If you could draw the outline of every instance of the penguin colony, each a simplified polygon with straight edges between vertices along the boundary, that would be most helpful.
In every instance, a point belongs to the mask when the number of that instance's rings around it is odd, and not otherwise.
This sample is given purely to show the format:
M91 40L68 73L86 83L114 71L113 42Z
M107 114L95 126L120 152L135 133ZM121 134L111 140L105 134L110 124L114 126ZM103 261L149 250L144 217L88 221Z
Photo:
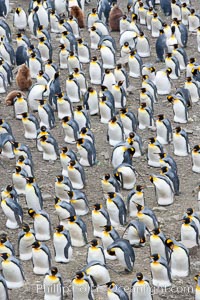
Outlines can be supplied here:
M8 0L1 0L0 5L0 85L1 103L0 126L0 167L2 171L1 190L1 223L0 246L1 267L0 284L0 300L14 299L16 295L21 299L30 299L60 300L68 298L73 300L112 299L148 300L157 298L153 295L156 287L158 296L161 288L176 287L180 279L194 278L193 291L186 295L187 299L200 299L200 279L195 264L199 258L194 253L199 245L200 217L198 213L200 197L199 185L196 189L198 203L193 198L192 190L184 192L183 184L189 180L187 172L191 171L195 179L200 172L200 148L197 135L192 136L187 128L190 124L200 99L200 66L197 58L200 51L200 18L196 2L170 0L150 1L132 0L117 4L113 1L103 0L96 2L73 0L30 0L28 7L11 7ZM188 56L188 40L195 39L193 56ZM100 153L98 146L109 148L109 156ZM99 129L107 134L101 142L96 133ZM188 291L175 295L169 290L173 298L182 299ZM170 216L181 205L181 215ZM98 168L102 164L104 173L98 173ZM174 231L168 229L169 223L173 223ZM183 199L188 202L186 208L181 204ZM185 164L184 170L179 169L179 163ZM44 180L50 177L50 184ZM10 26L9 18L14 20Z

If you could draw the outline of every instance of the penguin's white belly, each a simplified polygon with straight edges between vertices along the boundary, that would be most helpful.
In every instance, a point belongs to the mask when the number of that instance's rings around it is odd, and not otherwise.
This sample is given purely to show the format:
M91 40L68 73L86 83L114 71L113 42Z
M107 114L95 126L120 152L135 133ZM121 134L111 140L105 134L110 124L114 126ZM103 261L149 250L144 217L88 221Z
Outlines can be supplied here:
M113 248L113 249L115 252L115 254L117 258L118 259L120 264L125 268L127 268L127 265L125 259L125 255L128 255L126 254L119 248Z
M68 186L69 185L62 184L61 182L61 184L57 182L55 184L55 190L56 196L62 200L62 201L66 201L70 198L69 197L67 193L68 190L70 190Z
M136 58L129 57L128 61L129 71L129 76L135 78L141 77L140 76L141 74L140 65Z
M114 168L116 168L122 163L124 158L123 157L124 154L123 147L118 147L113 151L112 158L112 164Z
M198 286L195 291L195 300L200 300L200 289Z
M79 46L78 49L78 53L79 59L81 63L88 63L90 62L89 57L89 51L86 46Z
M196 239L197 235L194 229L190 225L188 226L186 225L185 227L184 223L181 227L181 240L182 242L187 241L185 242L190 241L192 244L193 242L196 246L197 237Z
M87 263L88 263L95 260L96 261L98 261L104 264L105 262L103 254L101 250L102 249L95 248L94 250L90 248L89 247L87 259Z
M159 255L166 259L167 259L166 255L165 246L161 239L159 237L152 235L154 236L150 236L150 244L151 254L153 255L155 253L159 253Z
M142 214L138 213L137 216L141 222L142 220L143 224L144 222L146 226L151 232L155 227L154 223L152 219L152 218L147 215Z
M178 77L179 75L180 77L180 73L179 71L177 75L176 72L176 64L170 59L165 59L166 68L170 68L172 69L172 73L168 76L172 79L177 79Z
M77 112L77 114L75 111L74 116L74 118L76 122L77 122L79 126L79 130L84 127L88 127L86 125L86 117L81 113Z
M92 212L92 216L93 230L93 234L95 237L99 237L101 238L102 236L103 226L107 225L107 221L106 220L102 214L98 212L99 213L95 212Z
M66 101L63 100L62 102L58 100L57 103L58 114L58 118L61 120L62 118L66 116L70 116L70 117L72 116L70 104Z
M114 146L120 142L123 141L123 137L121 127L120 129L118 125L114 125L114 126L111 124L109 124L108 127L109 143L112 146Z
M29 62L29 66L31 77L32 78L36 79L38 74L41 69L41 65L40 62L35 59L33 61L30 57ZM36 104L38 105L37 101Z
M74 134L74 130L73 129L70 125L66 124L65 124L63 128L64 132L65 135L64 140L66 143L72 144L76 143Z
M32 252L33 268L33 272L38 275L45 275L49 270L49 263L47 254L42 250L37 250L33 249Z
M27 24L26 16L25 12L20 12L20 14L19 16L16 12L14 15L14 25L17 29L22 30L26 28Z
M193 161L192 170L193 172L200 173L200 153L194 153L193 151L192 156L192 163Z
M72 184L73 189L83 189L84 187L84 186L82 179L81 174L78 170L77 171L74 167L72 171L69 167L68 169L68 176Z
M55 256L55 261L57 262L61 262L65 263L69 262L72 256L72 247L70 246L68 250L68 257L66 258L64 253L64 249L68 243L67 239L62 235L57 236L57 234L55 233L53 238L53 242L55 250L56 255Z
M120 224L119 219L119 211L118 207L113 203L115 202L110 201L108 202L107 200L107 209L110 217L111 225L114 227L119 227Z
M86 281L83 282L85 283L78 283L77 282L76 287L74 283L72 283L73 299L74 300L86 300L90 299L88 297L90 291L90 287Z
M164 180L158 178L157 177L155 182L154 180L154 182L156 189L156 193L158 205L163 205L163 206L172 204L174 200L174 195L171 189L171 188L168 183Z
M153 279L152 280L153 285L157 287L167 287L171 286L171 283L168 277L168 274L167 270L164 266L159 263L151 263L151 270Z
M2 148L2 150L1 155L10 159L14 158L15 156L13 152L12 144L8 141L7 144L6 142Z
M7 300L7 297L4 285L0 282L0 292L1 298L0 299L3 300Z
M140 244L140 239L137 231L135 227L133 226L129 226L127 233L127 237L131 245L136 245Z
M121 120L123 125L125 136L128 137L129 133L133 131L133 128L131 119L127 117L121 117Z
M106 124L108 123L112 116L111 114L111 110L110 107L108 107L104 102L103 105L100 101L99 107L101 119L101 123Z
M96 50L98 46L98 44L100 40L100 39L99 35L94 32L90 32L90 37L91 45L91 49Z
M53 279L53 280L46 277L44 279L43 285L44 283L44 292L45 290L44 300L61 300L61 286L59 278Z
M145 128L150 126L150 115L145 111L140 112L139 110L138 117L139 125L139 129L144 130L142 129L146 129Z
M152 300L151 292L151 288L148 283L149 282L145 282L142 284L138 282L137 284L136 282L132 288L132 298L129 300Z
M92 97L89 97L88 102L90 115L93 115L98 114L99 110L98 105L98 100L97 95Z
M41 216L35 217L34 226L36 239L40 241L46 241L50 239L51 239L50 232L49 223L46 219L46 218L40 215Z
M91 62L90 64L89 71L91 84L97 84L95 85L101 84L101 76L102 74L101 69L98 64L94 65L93 66Z
M74 83L67 83L66 86L66 92L69 98L72 103L75 103L80 101L78 90L78 86L73 82Z
M106 69L114 69L115 65L115 61L114 56L110 49L108 48L103 48L101 52L101 55L103 63L103 68Z
M75 222L72 226L69 221L68 227L69 225L69 229L71 240L72 246L79 247L81 247L85 245L86 243L84 239L82 230L79 225L75 224Z
M126 97L123 97L122 99L122 94L120 90L116 89L115 86L113 86L112 91L113 96L114 98L115 104L115 108L121 108L125 106L126 102Z
M7 218L6 227L10 229L14 229L19 228L19 226L16 220L15 215L13 211L14 210L11 210L7 204L2 201L1 204L2 209Z
M43 89L41 85L37 85L33 86L33 87L29 93L28 98L28 103L31 111L38 111L38 101L37 101L34 99L41 100L43 98L43 94L42 96L44 90Z
M182 248L178 247L172 252L171 257L171 267L172 277L184 277L188 276L189 272L188 257L186 253Z
M142 38L144 39L138 39L138 41L136 45L137 51L137 52L139 56L144 58L145 57L149 57L150 55L150 49L148 41L147 42L146 38Z
M174 153L175 155L180 156L187 156L188 154L186 142L185 138L180 135L178 135L174 134L173 137Z
M167 135L167 129L165 125L161 122L156 122L157 136L158 137L156 137L159 142L164 145L164 144L168 144Z
M84 199L78 199L77 201L76 199L74 203L72 199L72 203L71 203L73 206L75 210L76 214L76 215L81 216L81 215L85 215L87 214L89 210L87 205L86 204Z
M160 167L160 162L159 155L157 154L161 153L160 148L156 146L152 145L149 145L148 148L148 165L152 166L153 167Z
M32 208L34 210L40 210L41 208L38 196L36 195L35 190L33 186L26 185L25 190L25 195L28 208L30 209Z
M3 80L2 76L0 76L0 94L3 93L7 92L6 91L5 87L4 86L4 78Z
M68 55L67 51L66 53L64 53L60 52L59 57L60 68L63 69L67 69L68 67L67 61Z
M43 160L55 160L57 159L57 155L56 153L53 145L49 143L41 143L41 144L43 151Z
M86 273L94 277L95 281L96 281L97 285L103 285L108 282L110 281L110 276L108 270L104 267L100 265L95 265L86 270Z
M24 236L24 237L20 239L19 247L20 259L23 260L30 260L32 257L32 245L35 241L35 238L33 234L29 233Z
M13 183L18 195L21 194L25 194L26 179L24 178L20 175L16 175L16 173L13 173L12 178L13 176L12 180L13 178Z
M4 277L6 281L8 289L14 289L22 287L24 285L24 281L22 277L21 272L19 268L15 263L9 262L2 262L3 274Z
M115 85L115 78L113 74L108 74L107 76L107 73L104 77L102 84L103 85L107 87L109 91L110 90L111 90L113 85Z
M44 26L44 28L47 28L49 23L48 19L48 15L47 12L43 6L40 6L38 11L37 13L39 20L39 24Z
M88 153L86 149L82 147L79 147L78 151L81 157L80 160L80 164L83 166L90 166L88 159Z
M176 52L174 56L178 59L180 67L181 72L182 71L186 69L185 63L183 58L182 54L181 54L178 52Z
M170 94L171 90L171 84L169 80L165 74L163 77L162 71L158 71L156 74L155 82L156 82L157 91L159 95L163 95Z
M186 83L184 87L187 89L188 89L189 93L190 93L191 99L193 103L198 102L199 100L198 88L192 83Z
M48 115L44 109L39 106L38 107L38 112L40 120L40 127L42 126L46 126L48 130L49 128L49 120Z
M36 127L34 123L31 121L26 121L22 123L24 124L23 125L25 130L25 135L24 133L25 138L30 139L35 139L37 135Z
M162 27L161 23L158 21L154 21L152 18L151 27L151 33L152 37L159 37L159 31Z
M198 30L197 37L197 42L198 52L200 52L200 34Z
M175 101L173 105L174 115L174 122L181 123L187 123L187 120L186 115L187 115L185 107L182 103L181 101Z
M17 101L14 103L14 107L15 115L16 119L22 119L22 117L23 116L19 115L25 112L28 112L28 106L26 101L24 100L22 101Z
M131 168L127 167L122 168L124 167L118 169L118 172L122 173L123 181L123 189L129 190L133 188L136 182L136 177L134 172Z
M128 42L130 47L133 48L135 47L135 43L134 39L137 35L135 31L131 29L132 30L129 30L123 33L120 38L120 46L123 46L125 42Z
M111 300L119 300L119 296L112 292L113 291L109 291L107 292L107 296L108 298L106 299Z
M44 61L44 62L48 60L49 58L49 50L46 45L39 44L38 47L38 48L40 52L42 61Z
M200 24L199 19L198 17L194 16L190 16L188 17L189 27L189 31L192 32L192 31L196 32L198 27L199 27Z
M66 230L67 228L68 230L68 222L67 218L70 217L70 213L65 209L61 207L58 204L56 207L56 214L57 214L60 221L60 224L64 226Z

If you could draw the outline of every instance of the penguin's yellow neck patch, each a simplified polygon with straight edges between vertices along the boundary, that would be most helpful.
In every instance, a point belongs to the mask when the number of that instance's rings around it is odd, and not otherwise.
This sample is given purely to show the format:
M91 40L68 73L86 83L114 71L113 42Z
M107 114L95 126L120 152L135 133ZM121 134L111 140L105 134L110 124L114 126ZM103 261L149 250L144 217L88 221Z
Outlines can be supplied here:
M140 284L144 284L146 282L144 280L140 280L136 283Z
M109 236L109 232L105 231L103 231L103 235L107 237Z
M82 284L86 281L84 279L80 279L76 278L75 280L74 278L74 283L77 284Z
M54 275L49 275L49 279L54 281L54 280L58 278Z
M57 237L61 237L62 235L63 234L59 232L55 232L55 236Z
M25 237L31 237L32 235L32 233L31 232L27 232L26 234L25 232Z

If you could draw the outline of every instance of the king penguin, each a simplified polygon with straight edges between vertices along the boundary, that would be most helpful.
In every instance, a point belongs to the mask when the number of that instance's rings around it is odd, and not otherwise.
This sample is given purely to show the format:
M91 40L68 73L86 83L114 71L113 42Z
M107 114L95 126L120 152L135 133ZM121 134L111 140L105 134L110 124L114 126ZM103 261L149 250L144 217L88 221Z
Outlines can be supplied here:
M77 216L70 216L68 219L68 229L70 234L72 247L73 246L76 247L81 247L87 244L87 228L85 223L81 218L80 216L76 217Z
M56 300L63 300L64 288L62 278L58 271L57 267L51 267L50 271L46 274L43 282L44 290L45 291L44 300L50 300L54 298Z
M164 288L170 287L172 283L171 274L170 268L166 260L157 253L154 253L151 257L150 265L151 269L152 278L152 282L155 287L166 287Z
M27 205L29 209L31 208L35 210L41 210L43 207L43 199L41 191L37 183L36 182L34 177L27 177L26 180L25 193L25 197Z
M35 241L35 234L33 230L31 229L30 228L28 224L24 223L22 225L22 230L18 235L18 243L19 255L20 259L24 261L29 260L32 258L32 245Z
M116 228L120 226L120 225L124 225L126 224L126 220L127 214L125 204L123 200L118 194L111 192L109 192L107 197L106 204L112 226Z
M41 210L37 210L29 209L28 212L29 216L33 219L33 226L35 233L36 240L42 241L46 241L51 239L51 224L50 219L48 213L45 212L47 211Z
M169 178L167 176L163 175L153 175L151 176L150 177L150 181L154 184L155 188L156 199L158 204L158 205L162 205L164 206L172 204L174 201L174 188L173 184Z
M71 260L73 252L73 250L71 244L71 240L70 236L69 231L65 230L63 225L58 225L54 234L53 235L53 242L55 254L55 261L59 263L67 263Z
M127 294L123 288L118 285L113 281L111 282L106 283L107 289L107 294L108 300L116 299L116 300L120 299L118 300L129 300L128 294Z
M37 275L45 275L50 270L51 266L51 254L49 248L44 244L37 241L35 241L32 245L32 257L33 269L33 273Z
M102 246L100 246L97 239L94 239L90 241L90 245L87 250L87 255L86 260L87 264L91 262L92 261L98 261L104 264L106 264L104 251L103 250Z
M93 206L92 215L92 219L93 231L93 235L96 237L102 237L103 227L111 224L110 222L110 218L108 213L102 205L103 204L97 203Z
M141 272L140 272L136 274L136 278L132 281L131 291L130 300L139 300L143 299L148 300L152 300L151 289L151 285L150 287L149 280L146 278L145 278Z
M178 156L188 156L188 155L190 152L190 148L188 136L185 130L179 126L175 128L175 132L173 134L173 138L174 154Z

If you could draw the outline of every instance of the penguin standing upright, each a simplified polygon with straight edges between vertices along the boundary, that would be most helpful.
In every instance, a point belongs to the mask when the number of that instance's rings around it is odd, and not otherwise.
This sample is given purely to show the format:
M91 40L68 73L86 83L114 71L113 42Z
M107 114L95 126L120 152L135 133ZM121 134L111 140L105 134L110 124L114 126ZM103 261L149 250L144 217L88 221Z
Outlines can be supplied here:
M87 197L84 192L78 190L74 190L72 191L68 191L68 195L70 199L70 203L71 203L75 210L75 212L77 216L86 215L89 211L89 203Z
M104 208L102 205L102 204L97 203L92 207L94 208L92 211L92 219L93 231L93 235L96 237L102 237L102 233L103 229L101 229L105 226L110 225L110 218L108 213Z
M86 166L93 166L96 162L96 151L95 147L92 142L87 139L86 139L81 138L77 140L77 148L79 153L81 157L79 162L80 162L81 165Z
M159 253L161 257L163 257L167 262L169 259L169 251L165 243L166 238L165 236L159 227L155 227L151 233L150 238L150 251L152 255L156 252L155 251Z
M44 100L39 100L38 110L38 114L40 119L40 127L43 126L44 126L48 129L52 129L55 125L55 121L54 112L51 106L43 99Z
M136 50L131 50L128 58L129 74L130 77L137 78L141 76L142 59L140 57L137 53Z
M78 48L77 50L80 62L80 63L85 64L89 63L90 61L91 56L90 49L87 42L83 41L84 40L80 38L77 40L78 44Z
M141 205L136 203L136 207L138 211L137 214L137 218L144 223L145 223L146 226L150 231L158 227L158 221L156 216L152 210L147 207Z
M172 72L169 74L169 78L172 79L178 79L180 76L180 65L178 59L174 56L172 56L172 53L167 53L165 59L165 63L167 68L171 68Z
M44 300L51 300L52 298L52 297L56 300L63 300L63 293L64 288L62 278L60 274L58 273L58 269L55 267L51 267L50 271L46 274L43 283L45 293Z
M67 191L72 190L72 186L71 182L68 177L66 177L62 175L58 175L57 177L56 175L55 186L55 193L57 197L64 201L68 200L69 198Z
M109 192L108 195L106 202L106 204L112 226L116 228L117 227L119 227L119 225L125 225L126 223L126 218L127 214L125 204L121 197L115 193L111 192Z
M88 87L87 91L84 95L84 99L83 103L87 111L88 109L90 114L90 115L94 115L98 114L99 110L98 101L98 95L96 91L91 87Z
M79 190L84 188L85 182L85 175L83 167L76 161L72 160L69 162L68 169L68 176L71 182L72 186L73 189L77 189Z
M128 294L125 291L125 290L114 282L113 281L111 282L106 283L107 288L107 292L108 300L112 300L113 298L113 297L117 299L129 300Z
M25 195L26 178L28 175L26 171L19 166L16 166L15 171L14 173L13 171L12 178L13 184L16 190L18 195L21 194Z
M81 247L87 244L87 230L85 222L78 216L79 217L74 216L70 216L68 219L68 229L70 234L72 247L73 246L77 247Z
M68 222L67 218L76 214L74 207L69 203L65 200L61 201L58 197L55 197L55 211L58 217L60 225L64 226L64 229L68 230Z
M105 96L100 97L99 105L100 121L100 122L104 124L108 124L109 121L113 118L115 111L113 104L111 103L107 97L107 96L103 95Z
M115 117L114 115L110 121L109 121L108 125L108 129L107 138L111 146L115 146L118 143L123 141L124 139L124 135L123 126L120 119L117 119L116 115Z
M53 242L55 254L55 261L61 263L67 263L71 260L73 251L72 248L71 243L71 239L68 231L64 229L64 227L63 225L59 225L56 227L56 231L53 235Z
M192 103L195 103L199 101L200 97L199 87L197 82L193 80L192 79L191 77L187 77L185 83L184 88L188 90L191 98Z
M34 274L39 275L44 275L50 270L51 266L51 256L49 248L44 244L41 243L37 241L35 241L32 245L32 256L33 270Z
M157 201L159 205L163 205L163 206L172 204L174 201L174 188L172 183L168 177L167 176L159 175L152 175L154 176L150 176L150 181L154 184Z
M157 71L156 73L155 82L157 89L158 95L166 95L170 94L171 90L171 83L169 77L170 73L171 75L172 69L170 68L169 68L166 70Z
M190 152L190 148L188 136L185 130L179 126L175 128L175 132L173 134L173 140L174 150L174 154L178 156L187 156Z
M195 275L194 280L196 281L195 296L195 300L199 300L200 298L200 291L199 293L200 285L200 275L198 274L199 275Z
M106 263L105 258L104 252L102 246L98 245L98 243L97 239L92 239L94 240L90 241L90 246L88 248L87 253L86 262L89 263L92 261L98 261L104 264Z
M128 241L120 238L120 239L115 240L107 249L108 253L110 253L114 252L118 259L120 264L125 268L125 273L128 273L133 271L133 268L135 260L135 254L133 249Z
M43 152L43 160L53 160L53 161L57 159L59 155L59 151L57 142L56 141L52 136L48 135L44 135L40 137L40 142Z
M170 255L169 262L170 262L172 278L177 276L180 277L185 277L189 275L190 269L190 261L189 252L187 248L182 244L176 241L171 239L167 239L165 242L170 251Z
M6 282L6 281L2 275L0 275L0 291L2 299L3 300L9 300L8 289Z
M96 56L93 56L90 62L89 67L89 72L90 80L91 84L97 85L101 84L102 79L103 69L102 65L100 61L98 61Z
M81 98L80 91L80 86L79 84L72 74L71 74L66 81L66 92L69 98L72 103L79 102L80 102L80 96Z
M143 130L147 127L149 127L154 126L154 122L152 109L150 107L149 108L145 102L143 103L141 103L140 107L138 109L138 115L139 129Z
M151 257L150 265L151 269L152 278L152 282L155 287L170 287L172 283L171 277L171 273L170 268L166 260L157 253L154 253Z
M187 104L184 98L180 96L175 97L171 95L168 95L167 98L168 101L173 104L174 120L174 122L179 123L183 123L183 124L188 122L188 109Z
M194 246L198 246L199 244L199 231L197 226L193 220L192 220L188 217L183 217L183 223L181 226L181 242L185 244L188 243L190 243L191 247Z
M144 32L140 32L139 36L137 38L136 48L137 52L138 55L143 58L145 57L149 57L150 55L150 46L149 42L147 38L144 34Z
M136 185L136 187L132 190L129 193L127 197L127 207L129 214L130 217L136 217L137 215L137 208L135 203L139 204L143 206L144 206L145 202L144 197L144 193L143 191L144 187L140 185Z
M34 231L30 229L29 225L25 223L23 223L22 226L22 231L19 233L18 238L18 242L19 256L21 260L30 260L32 257L32 245L35 241L35 235Z
M135 169L132 165L125 163L121 163L113 172L115 177L120 183L122 188L127 190L131 190L134 186L136 182L136 173Z
M37 210L29 209L28 212L29 216L33 219L33 225L35 233L36 240L42 241L46 241L50 239L51 239L51 223L49 217L49 215L43 210Z
M111 91L113 95L115 103L115 108L124 108L126 104L126 94L125 90L123 86L123 81L121 81L117 82L114 86L113 84L112 87Z
M80 271L78 271L72 281L72 294L73 300L79 300L80 298L84 300L88 299L90 300L94 300L94 295L93 297L91 282L90 277L85 274L84 272Z
M28 112L28 106L27 99L24 97L23 97L21 93L18 93L14 99L13 101L13 105L15 117L17 119L22 119L22 115L21 114L26 112L27 114Z
M76 162L77 158L76 155L73 150L69 149L66 147L62 147L61 150L60 155L60 159L61 165L63 169L62 170L62 175L66 177L68 177L68 164L70 161L71 160L75 160Z
M24 133L24 137L27 139L36 139L37 135L37 131L39 128L39 123L37 118L32 114L28 114L27 112L24 112L20 115L22 115L22 121L25 132Z
M10 256L10 255L6 253L3 253L0 255L3 260L2 263L2 272L6 282L7 287L10 289L15 289L20 288L24 286L25 279L23 270L21 265L18 259L17 260L14 256Z
M130 296L130 300L139 300L143 299L148 300L152 300L151 289L149 282L149 280L145 278L141 272L140 272L136 274L136 278L132 281L131 292Z
M58 117L60 120L64 117L67 116L72 117L73 115L73 111L72 104L70 100L67 95L63 93L59 93L57 96L57 103Z
M65 135L64 140L67 143L72 144L76 143L77 137L78 139L78 134L79 128L78 123L72 118L68 116L66 116L62 118L62 127Z
M172 129L171 124L169 120L170 119L166 119L163 114L159 114L161 115L158 115L158 119L156 120L156 124L157 134L156 138L160 143L164 145L165 144L169 144L172 139Z
M29 209L31 208L35 210L41 210L43 207L43 200L41 191L37 183L36 182L34 177L27 177L26 179L25 194L26 202Z
M200 147L199 145L195 145L192 150L192 171L196 173L200 173Z

